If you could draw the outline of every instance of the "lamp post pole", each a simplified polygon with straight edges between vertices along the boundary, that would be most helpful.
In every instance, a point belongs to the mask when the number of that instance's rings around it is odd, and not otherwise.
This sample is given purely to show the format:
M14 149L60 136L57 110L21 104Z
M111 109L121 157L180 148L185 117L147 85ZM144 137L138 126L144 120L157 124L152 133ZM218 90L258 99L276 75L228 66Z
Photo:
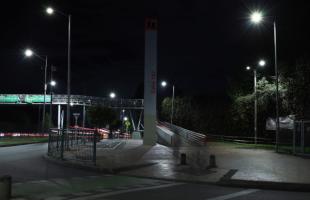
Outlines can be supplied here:
M68 59L67 63L68 61L67 84L67 121L66 125L67 131L69 131L70 121L70 105L71 87L71 15L68 15Z
M175 87L173 84L172 91L172 98L171 113L171 117L170 122L172 126L173 120L174 106L175 91Z
M274 39L274 59L275 75L276 93L276 139L275 148L276 152L278 152L279 142L279 132L280 128L279 115L279 75L278 71L277 54L277 31L276 20L275 18L273 23ZM263 22L263 13L259 11L256 11L251 14L251 19L252 23L257 24L259 24L262 20Z
M257 73L256 69L253 70L254 74L254 143L257 144Z
M277 33L276 22L275 20L273 24L274 28L274 53L275 75L276 81L275 79L276 85L276 152L278 152L279 144L279 130L280 126L279 121L279 76L278 71L277 54Z
M47 56L45 56L45 60L44 73L44 93L43 102L44 100L43 105L43 109L42 124L42 133L46 132L45 131L45 113L46 101L47 85L47 72L48 60Z

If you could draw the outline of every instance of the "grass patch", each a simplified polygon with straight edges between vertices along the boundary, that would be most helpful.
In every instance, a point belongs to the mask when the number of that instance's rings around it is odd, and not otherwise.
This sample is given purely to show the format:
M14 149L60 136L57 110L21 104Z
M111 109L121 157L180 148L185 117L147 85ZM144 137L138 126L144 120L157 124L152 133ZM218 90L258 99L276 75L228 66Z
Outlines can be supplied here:
M0 147L3 146L13 145L26 144L32 143L47 142L48 140L48 138L29 137L6 137L4 138L0 138Z
M275 150L275 145L273 144L255 144L249 143L231 142L227 141L215 141L217 142L212 142L212 145L218 146L216 145L224 146L232 148L249 149L254 149L271 150ZM279 145L279 149L278 149L280 153L293 153L293 146L291 145ZM310 147L308 146L307 146L304 151L307 155L308 154L310 153ZM300 147L296 146L296 152L298 153L302 152L301 151Z

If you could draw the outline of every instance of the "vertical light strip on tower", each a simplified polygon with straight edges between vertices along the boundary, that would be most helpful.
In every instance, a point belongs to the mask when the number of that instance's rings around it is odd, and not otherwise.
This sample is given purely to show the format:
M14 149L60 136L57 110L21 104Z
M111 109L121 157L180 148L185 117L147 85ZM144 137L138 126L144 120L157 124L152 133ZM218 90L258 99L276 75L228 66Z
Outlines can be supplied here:
M144 75L145 73L144 80L144 130L143 145L155 145L157 140L156 133L156 111L157 89L157 26L158 24L156 19L152 18L147 18L145 22L145 68Z

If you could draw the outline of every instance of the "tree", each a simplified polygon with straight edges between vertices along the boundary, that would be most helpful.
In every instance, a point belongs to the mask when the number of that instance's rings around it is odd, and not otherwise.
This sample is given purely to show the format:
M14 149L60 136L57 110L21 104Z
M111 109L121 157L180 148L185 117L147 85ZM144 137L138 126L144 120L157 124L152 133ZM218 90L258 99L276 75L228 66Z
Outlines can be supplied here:
M115 111L110 108L98 105L97 106L93 106L89 108L87 112L89 117L90 123L92 126L97 128L109 126L111 128L117 119L117 116Z
M286 78L288 89L287 100L288 98L287 105L288 109L294 114L296 115L296 119L310 119L310 87L309 89L310 83L310 62L308 59L302 58L297 61L293 72L290 72Z
M234 130L238 132L239 135L244 134L248 135L248 133L253 131L254 111L254 103L255 97L254 93L246 94L237 93L233 99L232 112L233 120L235 123ZM261 134L265 128L265 122L268 117L275 117L275 104L276 88L275 84L270 82L264 77L263 77L257 81L257 103L258 111L257 115L258 123L258 129ZM279 85L280 103L279 101L280 109L280 115L286 115L291 114L287 106L288 99L287 98L287 84L282 77L280 79Z

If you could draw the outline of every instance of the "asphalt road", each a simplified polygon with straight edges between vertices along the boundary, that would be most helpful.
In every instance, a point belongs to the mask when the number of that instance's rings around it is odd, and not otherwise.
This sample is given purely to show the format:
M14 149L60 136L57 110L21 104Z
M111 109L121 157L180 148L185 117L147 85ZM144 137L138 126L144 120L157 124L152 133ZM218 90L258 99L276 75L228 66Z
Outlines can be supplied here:
M170 187L165 187L156 189L143 189L136 191L134 190L126 192L122 191L108 193L91 197L85 198L86 197L74 199L77 200L119 200L126 200L130 199L141 200L147 199L148 200L170 200L174 199L183 200L193 200L191 199L200 200L277 200L275 199L284 200L310 200L310 193L290 192L283 191L261 190L255 189L233 188L223 187L211 185L189 184L183 184Z
M0 147L0 176L5 175L11 175L13 179L13 182L22 182L36 180L40 180L54 178L65 178L81 176L86 176L97 175L96 173L60 166L46 161L43 156L47 151L47 143L36 144L24 145L8 147Z

